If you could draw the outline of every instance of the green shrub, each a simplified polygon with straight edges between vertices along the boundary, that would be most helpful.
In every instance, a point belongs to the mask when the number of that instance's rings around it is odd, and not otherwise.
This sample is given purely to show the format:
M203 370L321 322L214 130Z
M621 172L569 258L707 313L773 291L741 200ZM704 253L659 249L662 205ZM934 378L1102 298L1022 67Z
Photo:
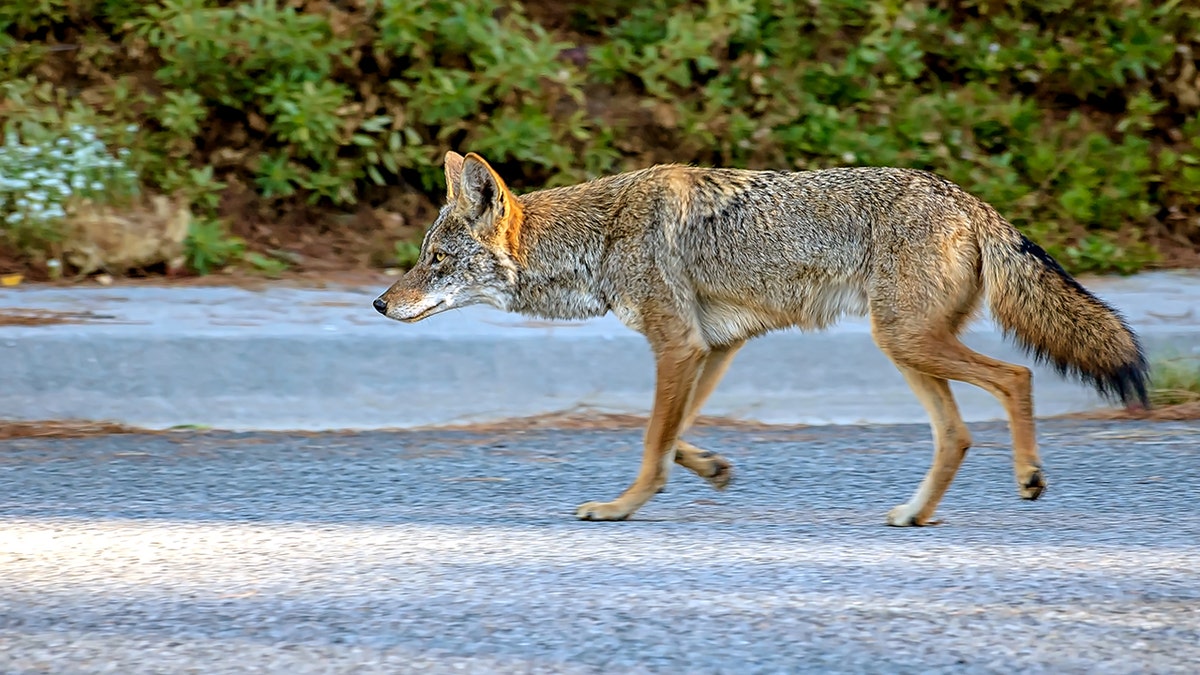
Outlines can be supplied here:
M991 203L1075 271L1130 272L1156 263L1162 243L1200 245L1200 7L1178 0L1154 3L1047 0L899 2L884 0L802 3L779 0L619 0L608 2L473 0L359 0L336 4L165 0L151 2L11 0L0 9L0 72L18 98L0 103L4 125L87 123L107 144L129 150L122 160L151 191L184 195L203 222L231 221L229 194L250 194L261 219L299 212L316 229L333 214L361 207L412 209L402 215L413 221L443 194L441 158L447 149L473 150L488 156L519 190L561 184L661 161L767 168L809 168L853 164L902 165L938 171ZM246 257L197 254L191 264L198 269ZM245 244L224 229L227 249ZM217 236L204 229L195 242Z
M409 241L398 241L395 246L393 259L401 268L409 268L416 264L419 258L420 252L420 248L416 243Z
M210 219L201 219L192 223L185 244L185 253L189 267L204 275L222 267L243 255L245 251L244 242L239 238L231 236L221 221Z
M1189 403L1200 401L1200 356L1178 356L1159 360L1153 364L1151 375L1152 385L1150 396L1152 405L1159 406Z

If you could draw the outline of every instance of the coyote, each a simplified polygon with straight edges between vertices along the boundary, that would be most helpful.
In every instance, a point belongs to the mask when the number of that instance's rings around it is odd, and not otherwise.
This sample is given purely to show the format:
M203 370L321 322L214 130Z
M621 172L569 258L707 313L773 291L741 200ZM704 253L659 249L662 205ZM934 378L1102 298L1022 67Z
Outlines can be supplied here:
M973 352L955 337L978 312L983 296L1004 332L1038 358L1086 382L1108 398L1147 407L1148 366L1137 337L1114 309L1083 288L1045 251L1019 232L990 206L937 174L904 168L864 167L785 172L660 165L568 186L515 195L482 156L450 152L444 157L448 201L426 233L416 265L373 302L387 318L414 323L452 308L481 303L541 318L582 319L613 312L626 326L646 336L656 361L656 390L639 473L631 486L613 501L584 503L575 512L583 520L624 520L665 487L672 462L684 466L720 490L728 486L732 464L681 439L740 348L749 339L777 329L821 330L845 315L870 315L873 340L899 369L930 417L935 450L931 468L910 499L887 513L888 525L928 525L972 442L947 380L969 382L993 394L1006 409L1013 443L1013 465L1019 496L1034 501L1047 488L1035 440L1030 370Z

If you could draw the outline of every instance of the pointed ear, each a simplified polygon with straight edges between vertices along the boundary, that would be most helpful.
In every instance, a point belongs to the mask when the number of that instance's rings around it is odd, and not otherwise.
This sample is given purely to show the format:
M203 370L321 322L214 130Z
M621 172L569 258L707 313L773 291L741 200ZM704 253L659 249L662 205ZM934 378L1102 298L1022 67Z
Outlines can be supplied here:
M523 217L521 205L502 179L482 157L474 153L468 153L463 162L459 198L465 202L476 219L476 236L502 241L511 253L517 254L519 233Z
M464 160L463 156L453 151L448 151L444 158L444 166L447 194L447 202L453 201L459 185L463 171Z
M502 179L482 157L475 153L468 153L463 162L461 184L461 197L471 206L474 213L479 217L489 210L494 221L504 220L509 209L515 200Z

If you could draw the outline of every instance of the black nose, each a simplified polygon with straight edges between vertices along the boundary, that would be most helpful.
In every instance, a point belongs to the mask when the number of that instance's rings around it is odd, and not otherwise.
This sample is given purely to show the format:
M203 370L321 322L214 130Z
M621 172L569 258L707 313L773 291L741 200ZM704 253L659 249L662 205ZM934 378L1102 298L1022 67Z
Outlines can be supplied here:
M373 303L374 308L381 314L386 314L387 310L387 303L381 298L376 298Z

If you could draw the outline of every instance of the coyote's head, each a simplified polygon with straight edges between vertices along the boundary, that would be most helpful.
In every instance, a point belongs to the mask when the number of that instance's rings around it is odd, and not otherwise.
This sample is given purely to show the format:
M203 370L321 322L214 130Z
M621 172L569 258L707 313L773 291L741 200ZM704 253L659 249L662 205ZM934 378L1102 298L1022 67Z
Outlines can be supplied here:
M498 175L483 158L473 153L463 156L449 151L444 159L448 201L425 235L416 265L373 302L375 309L389 318L407 322L415 322L455 307L486 303L505 309L515 284L522 217L521 205Z

